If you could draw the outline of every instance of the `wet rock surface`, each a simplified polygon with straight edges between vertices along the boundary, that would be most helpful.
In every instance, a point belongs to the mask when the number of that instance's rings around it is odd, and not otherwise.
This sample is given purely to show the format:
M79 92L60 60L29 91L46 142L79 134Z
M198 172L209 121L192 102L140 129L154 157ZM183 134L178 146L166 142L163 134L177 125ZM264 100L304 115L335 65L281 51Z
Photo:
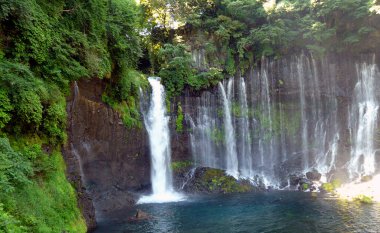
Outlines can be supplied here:
M150 169L148 140L145 130L137 128L128 129L124 126L118 113L100 101L104 86L100 79L78 81L79 90L75 91L73 86L72 95L67 99L68 123L68 142L63 151L67 166L67 175L77 189L80 206L90 229L95 225L95 210L108 211L135 204L133 192L150 188Z
M319 181L321 178L322 174L320 173L316 170L313 170L306 173L307 180L308 179L312 181Z

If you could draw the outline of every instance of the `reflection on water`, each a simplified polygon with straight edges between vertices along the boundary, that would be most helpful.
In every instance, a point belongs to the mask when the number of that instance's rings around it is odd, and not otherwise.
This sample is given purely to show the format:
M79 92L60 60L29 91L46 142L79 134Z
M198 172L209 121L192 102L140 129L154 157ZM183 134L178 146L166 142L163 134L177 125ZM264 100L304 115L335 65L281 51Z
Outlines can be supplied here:
M219 196L195 197L190 201L175 203L153 204L140 205L139 208L150 214L153 218L148 221L129 223L126 219L135 213L128 211L120 211L109 214L107 218L99 221L99 227L95 232L99 233L124 232L150 232L154 233L165 232L183 232L187 233L214 232L311 232L335 232L339 233L360 232L380 232L380 204L363 204L342 200L317 197L310 193L288 192L271 192L269 193L227 195Z

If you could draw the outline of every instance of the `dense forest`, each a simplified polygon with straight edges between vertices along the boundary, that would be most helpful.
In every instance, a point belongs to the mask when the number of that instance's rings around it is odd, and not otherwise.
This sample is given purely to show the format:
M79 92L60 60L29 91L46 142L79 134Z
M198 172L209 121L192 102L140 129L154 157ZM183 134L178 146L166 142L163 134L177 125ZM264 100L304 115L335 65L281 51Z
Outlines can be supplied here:
M146 76L153 75L160 76L168 94L168 100L183 93L184 89L199 90L215 85L226 77L243 74L251 67L259 66L262 57L278 58L293 53L309 52L314 56L321 56L330 53L352 53L359 54L380 50L380 2L375 0L284 0L271 3L261 0L141 0L136 2L132 0L0 0L0 232L86 232L86 226L76 201L76 192L65 176L65 166L60 149L67 141L66 124L67 120L66 99L70 94L70 86L76 80L97 78L103 80L107 85L102 97L104 102L120 113L127 128L142 127L139 110L139 88L148 88Z

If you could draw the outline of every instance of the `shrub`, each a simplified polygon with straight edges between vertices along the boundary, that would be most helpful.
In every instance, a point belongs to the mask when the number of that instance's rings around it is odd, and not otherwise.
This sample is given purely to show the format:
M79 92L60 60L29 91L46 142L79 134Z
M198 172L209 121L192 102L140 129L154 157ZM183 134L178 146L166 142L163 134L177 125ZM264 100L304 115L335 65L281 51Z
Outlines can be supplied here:
M22 154L15 152L11 147L8 138L0 138L0 184L1 182L0 189L0 196L14 191L16 187L20 187L30 182L28 178L33 174L32 166L29 161L25 158L23 158Z
M178 102L177 106L178 110L177 108L176 126L176 131L179 132L183 132L183 123L184 117L182 108L180 102Z
M0 130L5 127L5 126L11 119L11 112L13 109L13 107L6 91L0 89Z

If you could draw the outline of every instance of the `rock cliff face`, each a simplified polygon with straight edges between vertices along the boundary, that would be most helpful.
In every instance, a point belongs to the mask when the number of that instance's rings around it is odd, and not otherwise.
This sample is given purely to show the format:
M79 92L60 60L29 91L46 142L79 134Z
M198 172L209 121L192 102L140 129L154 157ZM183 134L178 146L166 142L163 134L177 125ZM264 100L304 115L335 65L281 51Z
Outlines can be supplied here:
M92 201L97 213L97 218L101 216L104 211L121 208L134 204L133 192L148 188L150 184L149 146L145 129L128 129L124 126L118 113L100 101L104 86L101 80L93 79L79 82L77 86L72 85L72 94L67 101L67 109L69 117L68 131L69 139L64 151L66 159L68 176L73 182L78 190L81 206L87 221L92 226L94 222L94 209L91 203Z

